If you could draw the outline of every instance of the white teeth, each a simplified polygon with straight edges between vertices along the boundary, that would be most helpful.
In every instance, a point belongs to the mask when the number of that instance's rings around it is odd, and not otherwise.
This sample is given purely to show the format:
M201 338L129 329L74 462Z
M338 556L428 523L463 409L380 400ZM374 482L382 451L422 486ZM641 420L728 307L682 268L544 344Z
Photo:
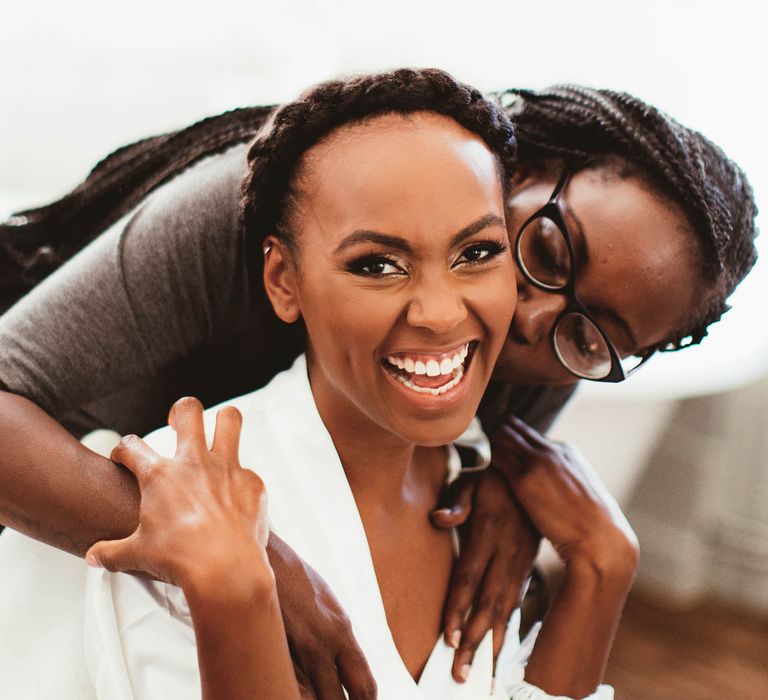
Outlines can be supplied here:
M425 375L432 377L451 374L462 366L468 354L469 344L466 344L451 357L445 357L441 360L436 359L427 359L426 361L416 360L411 357L400 357L393 355L387 356L387 362L391 365L410 374Z
M421 387L416 385L402 375L394 375L396 379L408 388L418 393L425 393L437 396L442 394L455 387L462 379L464 375L463 369L459 369L455 377L445 384L436 388Z

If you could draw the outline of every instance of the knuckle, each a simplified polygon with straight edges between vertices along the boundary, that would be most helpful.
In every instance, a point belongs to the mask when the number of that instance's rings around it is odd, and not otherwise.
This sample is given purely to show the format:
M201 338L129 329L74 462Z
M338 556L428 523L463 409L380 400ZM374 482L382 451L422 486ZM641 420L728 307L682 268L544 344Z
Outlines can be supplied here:
M455 585L459 587L475 589L480 582L480 572L476 569L467 567L457 571L455 575Z

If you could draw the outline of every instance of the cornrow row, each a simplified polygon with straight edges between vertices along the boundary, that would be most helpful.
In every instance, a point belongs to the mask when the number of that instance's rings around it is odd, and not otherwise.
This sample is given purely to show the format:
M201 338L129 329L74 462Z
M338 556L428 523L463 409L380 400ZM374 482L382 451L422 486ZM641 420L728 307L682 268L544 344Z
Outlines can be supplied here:
M479 91L457 81L445 72L434 69L401 69L396 71L327 82L316 86L297 100L278 109L274 114L269 126L252 144L248 154L249 174L243 184L243 220L251 250L256 250L265 235L276 233L292 244L289 222L291 213L288 204L296 195L296 174L303 155L306 151L340 126L357 123L380 114L391 113L407 114L425 110L447 116L482 139L498 159L502 186L506 189L514 172L516 149L513 127L506 114L495 102L487 100Z
M585 167L605 156L620 156L659 193L674 202L683 210L700 242L704 266L703 277L712 292L711 302L691 318L689 325L659 347L648 349L675 350L700 342L707 335L707 327L729 309L726 300L755 263L756 207L752 191L744 173L715 145L699 133L681 125L659 110L626 93L562 84L542 91L508 90L497 96L506 107L517 128L520 161L529 161L556 157L564 160L574 167Z

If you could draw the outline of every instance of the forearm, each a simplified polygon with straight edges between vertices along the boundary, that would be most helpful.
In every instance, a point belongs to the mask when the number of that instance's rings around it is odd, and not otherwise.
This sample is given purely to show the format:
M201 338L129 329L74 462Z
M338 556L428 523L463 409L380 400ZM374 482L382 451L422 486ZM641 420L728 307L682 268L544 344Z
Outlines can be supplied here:
M220 584L208 573L201 582L194 582L184 586L191 612L196 638L203 700L216 700L223 698L234 700L267 697L277 700L294 700L300 697L284 631L274 578L262 551L251 561L237 567L236 581L230 572L223 573L225 580Z
M81 557L96 541L123 538L135 530L138 520L140 498L136 481L132 474L83 446L60 425L31 401L7 392L0 392L0 522L29 536Z
M626 563L621 565L603 567L579 562L569 564L565 577L540 630L526 668L525 680L551 694L580 698L590 695L602 681L613 640L623 607L634 576L634 565Z

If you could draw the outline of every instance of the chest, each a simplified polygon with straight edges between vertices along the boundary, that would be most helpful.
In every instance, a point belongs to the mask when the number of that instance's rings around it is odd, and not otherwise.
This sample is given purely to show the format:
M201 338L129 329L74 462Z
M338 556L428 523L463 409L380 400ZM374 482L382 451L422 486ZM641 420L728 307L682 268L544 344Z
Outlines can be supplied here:
M428 510L419 508L394 515L390 513L379 513L375 516L363 515L362 519L388 625L399 654L412 677L419 678L441 633L442 612L454 557L452 532L434 529L428 519Z

